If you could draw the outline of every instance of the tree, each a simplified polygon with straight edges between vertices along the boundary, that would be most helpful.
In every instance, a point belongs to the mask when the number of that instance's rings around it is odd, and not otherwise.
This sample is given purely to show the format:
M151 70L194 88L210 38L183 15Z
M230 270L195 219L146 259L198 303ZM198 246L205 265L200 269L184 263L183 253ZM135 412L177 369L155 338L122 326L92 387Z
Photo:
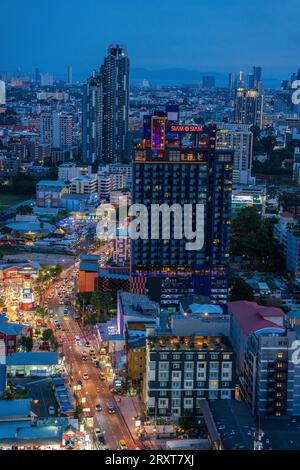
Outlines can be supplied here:
M31 337L29 336L22 336L21 340L21 344L22 348L26 350L26 352L31 352L33 347L33 341Z
M241 300L252 301L254 300L254 293L253 289L241 278L239 277L235 277L232 279L232 283L230 291L230 301L237 301Z
M53 346L55 343L55 337L54 333L52 329L45 329L43 333L43 341L46 342L50 343Z

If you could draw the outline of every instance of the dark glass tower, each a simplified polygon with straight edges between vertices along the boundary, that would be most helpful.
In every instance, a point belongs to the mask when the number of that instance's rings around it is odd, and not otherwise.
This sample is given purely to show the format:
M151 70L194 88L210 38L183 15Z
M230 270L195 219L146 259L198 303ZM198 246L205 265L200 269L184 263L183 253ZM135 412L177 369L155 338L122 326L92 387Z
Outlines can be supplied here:
M103 119L102 102L103 98L102 87L102 79L100 74L98 73L89 78L84 86L83 99L82 126L83 161L87 163L93 163L96 161L101 159L102 153L102 133Z
M102 141L102 160L116 163L128 160L128 125L129 103L129 79L130 63L125 46L117 45L110 45L108 49L108 54L101 69L101 73L103 86L103 118Z
M228 293L228 276L231 212L232 176L232 151L216 150L216 128L212 126L205 127L178 125L168 122L166 117L154 116L145 119L144 123L145 139L135 147L133 162L133 187L132 194L133 204L142 204L146 206L150 215L152 204L184 205L192 203L194 214L196 204L204 204L204 248L194 251L186 251L187 238L175 239L174 224L171 224L171 240L151 239L150 234L151 221L149 221L149 239L145 240L141 239L132 241L131 287L134 292L147 292L162 297L166 279L172 280L187 291L189 284L194 293L207 296L217 303L226 302Z

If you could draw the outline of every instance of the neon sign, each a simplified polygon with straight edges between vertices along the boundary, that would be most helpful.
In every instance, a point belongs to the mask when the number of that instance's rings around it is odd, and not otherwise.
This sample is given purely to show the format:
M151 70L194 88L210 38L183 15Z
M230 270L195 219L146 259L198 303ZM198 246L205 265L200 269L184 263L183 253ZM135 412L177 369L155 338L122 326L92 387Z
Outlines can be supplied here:
M202 126L194 125L172 125L170 128L170 132L179 133L196 133L204 131Z

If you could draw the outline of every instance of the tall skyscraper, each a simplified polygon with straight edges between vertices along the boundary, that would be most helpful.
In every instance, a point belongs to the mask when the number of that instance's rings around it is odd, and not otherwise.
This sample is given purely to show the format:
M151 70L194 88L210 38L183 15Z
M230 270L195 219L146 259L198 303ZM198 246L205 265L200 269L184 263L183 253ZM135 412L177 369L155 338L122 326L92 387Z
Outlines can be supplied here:
M42 83L41 82L41 74L39 68L36 68L35 71L35 82L38 84Z
M252 158L253 154L253 134L250 130L251 126L247 124L234 124L221 122L217 124L217 149L230 149L234 151L233 168L233 183L250 184L251 180Z
M130 62L127 54L126 47L118 45L110 45L108 49L108 53L101 68L101 72L103 84L103 118L102 141L102 160L116 163L128 160L128 125L129 103L129 82Z
M232 183L232 151L216 149L216 127L212 125L208 127L170 124L164 116L152 116L148 119L149 127L144 140L135 147L133 162L133 181L132 200L134 204L142 204L151 215L151 206L166 204L171 208L175 203L182 208L182 226L194 219L197 205L204 205L204 243L202 249L187 250L187 239L185 235L179 240L173 222L170 227L170 239L164 239L163 231L166 221L161 222L159 239L151 237L151 230L156 223L150 215L148 239L132 240L131 287L134 292L149 293L153 292L157 295L161 295L163 284L168 285L168 280L187 290L189 284L195 293L209 296L215 303L226 302L228 291L228 273ZM192 204L193 215L186 219L183 214L186 204Z
M234 119L236 123L245 124L256 125L262 128L263 109L264 101L264 97L259 91L255 90L248 90L244 88L237 88L236 93L235 102Z
M245 84L244 72L242 71L240 71L238 75L237 83L237 87L239 88L243 88Z
M262 78L262 67L260 66L254 66L253 68L254 84L253 88L261 92L262 92L263 85Z
M129 79L130 63L125 46L117 45L110 45L108 49L108 53L101 68L99 73L88 79L84 92L83 105L83 153L84 161L89 163L96 161L116 163L125 162L129 159L128 140L129 91Z
M71 85L72 85L73 81L73 70L72 65L69 65L68 68L68 84Z
M233 73L229 73L228 80L228 88L231 94L234 89L234 86L235 78Z
M6 104L6 86L4 81L0 80L0 106Z
M88 163L93 163L98 160L100 161L102 157L102 139L103 117L103 105L102 78L100 73L94 73L93 76L88 79L84 87L83 100L82 127L83 156L83 160Z

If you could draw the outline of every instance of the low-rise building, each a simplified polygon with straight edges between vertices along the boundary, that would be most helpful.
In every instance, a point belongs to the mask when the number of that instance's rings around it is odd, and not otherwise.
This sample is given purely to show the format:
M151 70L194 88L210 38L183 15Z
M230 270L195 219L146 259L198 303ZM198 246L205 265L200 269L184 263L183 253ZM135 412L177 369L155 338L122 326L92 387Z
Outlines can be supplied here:
M53 181L41 180L37 185L37 192L36 196L37 200L37 207L54 208L61 208L61 200L63 195L69 192L68 186L64 183L60 181Z
M143 397L147 416L155 419L162 418L172 421L176 420L182 416L201 416L201 401L205 398L212 400L223 399L235 399L235 354L228 338L221 336L205 336L197 335L185 337L179 336L158 336L147 337L147 360Z

